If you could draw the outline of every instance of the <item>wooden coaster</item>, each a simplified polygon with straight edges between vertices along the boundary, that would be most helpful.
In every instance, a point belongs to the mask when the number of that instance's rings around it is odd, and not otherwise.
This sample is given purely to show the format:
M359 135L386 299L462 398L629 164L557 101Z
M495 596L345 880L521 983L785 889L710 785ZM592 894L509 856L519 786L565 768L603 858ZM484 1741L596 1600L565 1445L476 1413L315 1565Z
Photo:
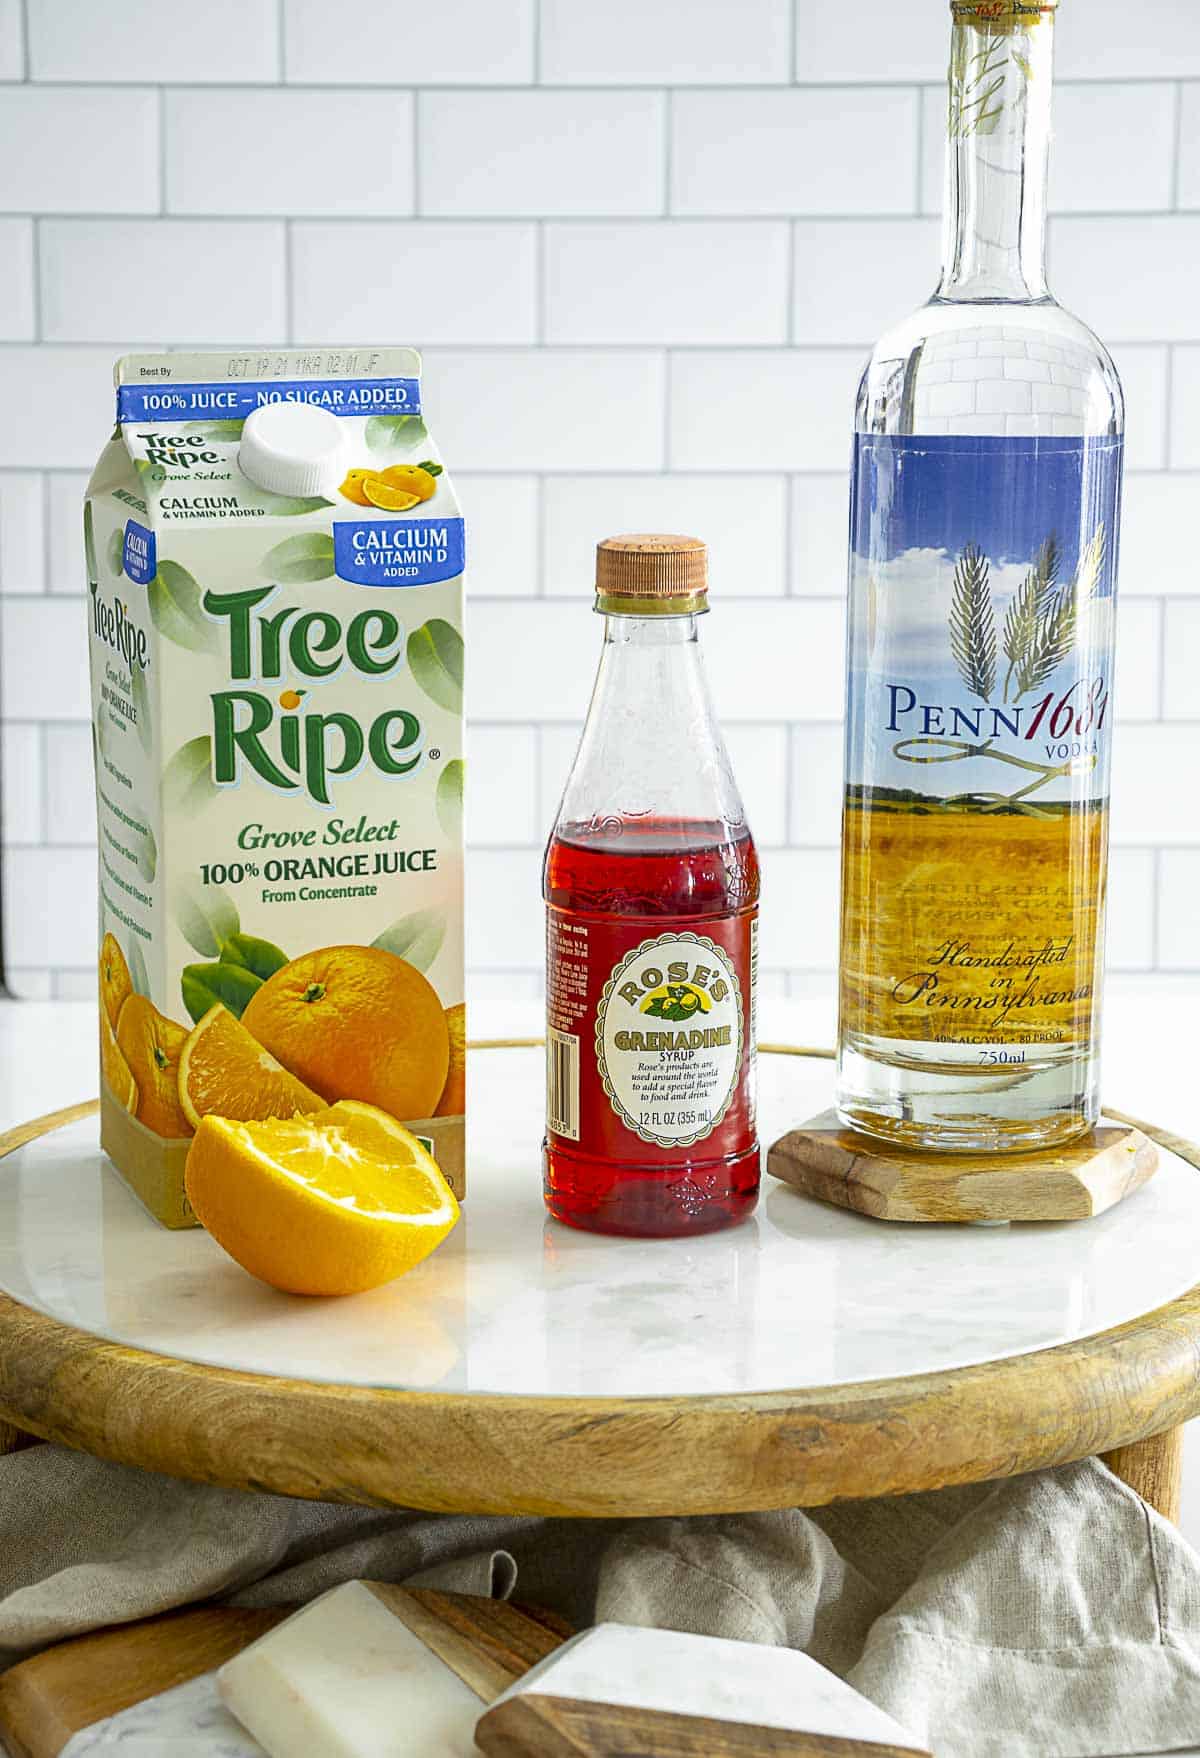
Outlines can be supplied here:
M1028 1154L941 1154L917 1151L879 1141L845 1128L831 1109L778 1139L768 1152L767 1169L774 1176L818 1200L881 1219L908 1222L1051 1221L1086 1219L1104 1212L1147 1182L1158 1168L1158 1148L1135 1127L1105 1123L1073 1143Z

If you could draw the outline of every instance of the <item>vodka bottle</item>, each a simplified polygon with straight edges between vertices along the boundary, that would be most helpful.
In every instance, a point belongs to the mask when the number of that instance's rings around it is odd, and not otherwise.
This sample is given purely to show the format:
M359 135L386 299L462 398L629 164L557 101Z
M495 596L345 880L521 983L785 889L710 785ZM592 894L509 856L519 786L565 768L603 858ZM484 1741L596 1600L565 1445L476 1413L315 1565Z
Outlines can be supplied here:
M847 724L843 841L838 1110L844 1122L880 1137L934 1150L1031 1149L1078 1135L1098 1117L1099 1007L1103 952L1116 570L1123 425L1121 384L1105 348L1047 289L1044 248L1054 0L952 0L944 273L931 301L877 343L862 378L856 413L850 538Z

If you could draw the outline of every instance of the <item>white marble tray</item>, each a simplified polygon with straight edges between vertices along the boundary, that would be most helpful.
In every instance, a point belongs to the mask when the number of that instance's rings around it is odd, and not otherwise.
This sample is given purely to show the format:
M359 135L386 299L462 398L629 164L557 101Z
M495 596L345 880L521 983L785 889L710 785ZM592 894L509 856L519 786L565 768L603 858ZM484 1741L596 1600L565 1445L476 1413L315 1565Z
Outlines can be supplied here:
M408 1278L368 1295L328 1303L280 1295L248 1278L203 1232L167 1233L148 1217L106 1163L92 1118L46 1135L0 1160L0 1289L29 1307L107 1339L211 1365L348 1385L566 1397L761 1392L915 1374L1018 1355L1103 1331L1165 1303L1200 1281L1200 1174L1167 1150L1149 1187L1092 1221L1002 1228L900 1227L818 1205L767 1178L757 1216L736 1230L691 1241L629 1241L577 1233L547 1220L540 1195L541 1050L497 1049L472 1053L469 1194L462 1224L438 1252ZM760 1060L763 1143L829 1104L833 1067L827 1062L765 1053Z

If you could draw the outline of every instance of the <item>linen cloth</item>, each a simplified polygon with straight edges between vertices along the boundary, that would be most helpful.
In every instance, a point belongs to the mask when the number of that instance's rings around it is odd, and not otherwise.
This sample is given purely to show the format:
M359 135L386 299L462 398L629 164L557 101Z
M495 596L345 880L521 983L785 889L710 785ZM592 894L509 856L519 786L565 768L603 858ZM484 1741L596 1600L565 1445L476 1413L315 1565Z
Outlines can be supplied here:
M697 1518L598 1522L365 1511L191 1484L41 1444L0 1459L0 1667L72 1635L202 1600L261 1606L301 1602L345 1580L366 1577L518 1598L557 1610L579 1627L604 1619L802 1648L890 1713L941 1758L1118 1758L1200 1746L1200 1560L1179 1534L1095 1459L1002 1482L815 1510Z

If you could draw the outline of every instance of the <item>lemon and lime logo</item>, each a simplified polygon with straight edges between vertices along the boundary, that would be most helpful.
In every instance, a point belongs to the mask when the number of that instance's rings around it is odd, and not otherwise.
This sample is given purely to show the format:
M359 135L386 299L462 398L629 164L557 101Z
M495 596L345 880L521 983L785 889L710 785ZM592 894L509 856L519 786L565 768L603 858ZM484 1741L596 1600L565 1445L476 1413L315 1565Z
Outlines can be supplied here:
M711 1010L712 1003L703 990L686 982L666 983L654 990L641 1002L640 1011L654 1017L672 1021L685 1021L692 1020Z
M711 1133L725 1116L736 1089L743 1048L743 1010L741 986L727 950L706 937L684 932L643 942L622 958L604 988L596 1015L596 1054L602 1082L615 1112L642 1139L665 1147L690 1145Z
M202 602L208 616L226 626L228 676L232 683L273 686L269 695L265 688L234 688L213 693L213 778L219 786L236 786L247 770L270 787L285 793L302 791L319 806L331 807L333 783L369 765L379 776L402 777L416 770L425 755L421 720L407 708L387 707L366 724L344 709L327 712L308 706L309 690L292 686L278 689L290 673L318 684L348 670L364 680L381 681L395 675L405 665L405 631L397 615L385 607L363 608L345 622L331 611L293 604L267 610L280 588L271 585L227 593L206 592Z

